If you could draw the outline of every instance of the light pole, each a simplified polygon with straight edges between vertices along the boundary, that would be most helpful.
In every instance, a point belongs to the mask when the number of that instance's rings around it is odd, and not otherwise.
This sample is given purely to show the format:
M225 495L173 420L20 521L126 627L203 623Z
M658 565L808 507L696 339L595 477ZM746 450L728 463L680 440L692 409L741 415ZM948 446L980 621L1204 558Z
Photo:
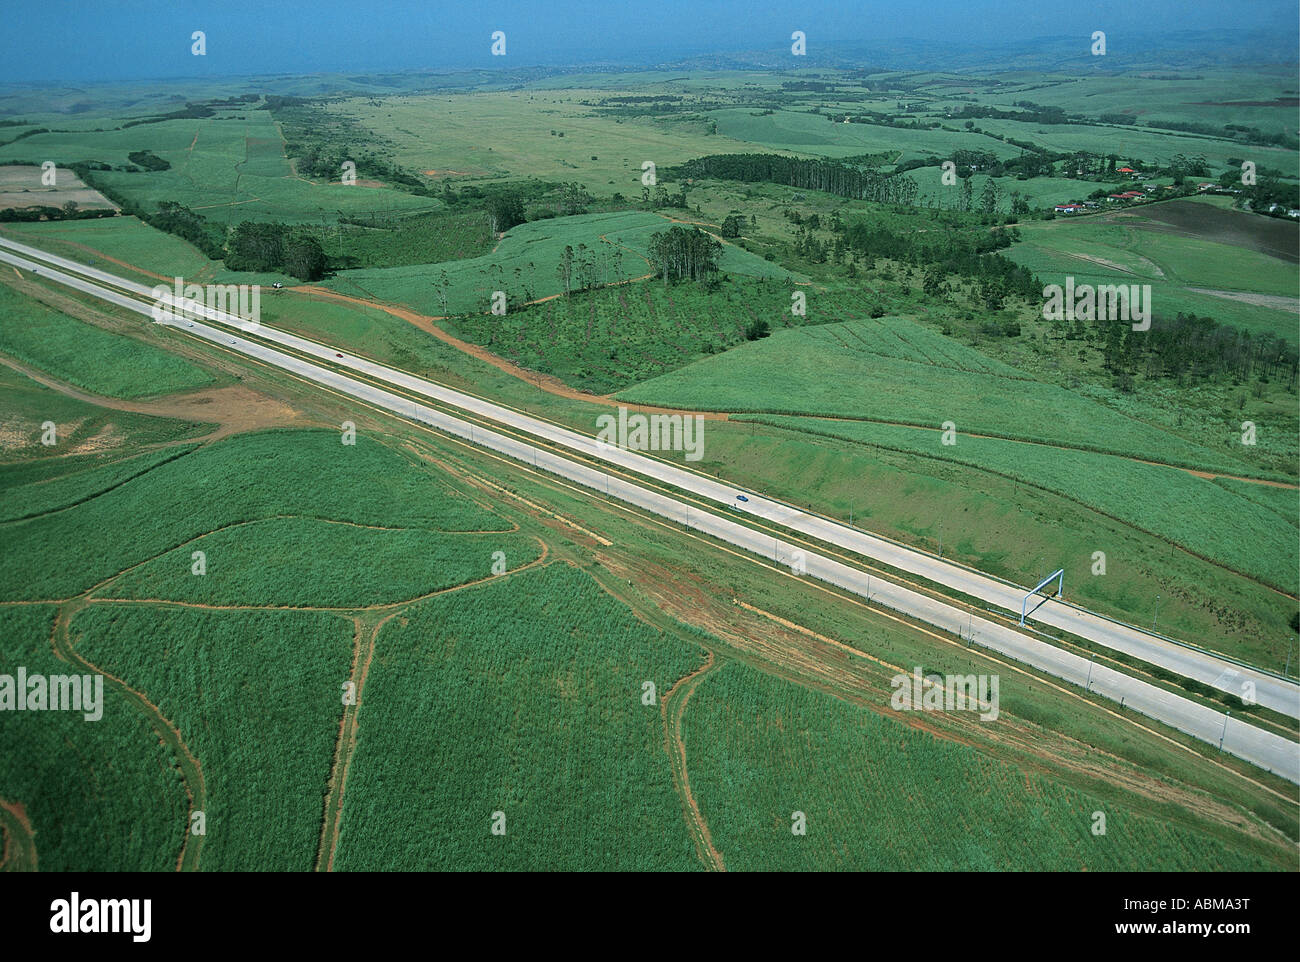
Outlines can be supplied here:
M1093 653L1089 666L1089 672L1087 681L1086 690L1090 693L1091 687L1090 689L1093 666L1095 662L1095 653Z
M1230 712L1225 712L1225 719L1220 741L1219 749L1222 751L1224 739L1226 735L1226 729L1228 721L1230 717Z
M942 520L939 523L939 544L938 557L941 558L942 556L943 536L942 533Z

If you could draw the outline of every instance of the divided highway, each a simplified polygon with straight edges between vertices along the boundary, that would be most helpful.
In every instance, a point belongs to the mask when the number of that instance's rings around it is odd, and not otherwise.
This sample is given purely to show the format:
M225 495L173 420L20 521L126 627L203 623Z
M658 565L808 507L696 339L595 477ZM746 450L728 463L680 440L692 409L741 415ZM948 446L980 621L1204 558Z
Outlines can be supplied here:
M730 507L739 489L666 463L598 443L592 438L456 391L297 336L262 326L242 333L196 320L172 320L165 323L369 404L425 424L558 475L787 566L796 565L795 550L804 573L939 628L1117 702L1300 784L1300 744L1057 647L1000 623L975 616L943 602L806 549L797 549L754 529L506 435L473 424L384 389L271 347L267 341L457 408ZM1040 620L1238 694L1241 680L1254 680L1260 703L1300 718L1300 688L1284 679L1116 623L1068 605L1056 604L1040 609ZM1025 590L751 493L746 512L982 599L1017 613ZM0 238L0 260L150 317L155 303L151 288ZM229 327L253 327L240 318L188 302L184 307ZM1223 682L1227 672L1237 672L1233 684Z

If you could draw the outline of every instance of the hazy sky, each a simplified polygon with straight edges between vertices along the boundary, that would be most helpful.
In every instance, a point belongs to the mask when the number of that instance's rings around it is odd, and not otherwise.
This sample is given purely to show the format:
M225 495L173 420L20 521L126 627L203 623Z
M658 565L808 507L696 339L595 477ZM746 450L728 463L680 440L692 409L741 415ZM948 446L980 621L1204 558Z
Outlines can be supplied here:
M1250 29L1297 30L1297 0L839 0L466 0L311 0L33 0L7 4L0 26L0 82L82 81L259 74L518 66L539 64L668 59L716 50L788 48L793 29L805 31L811 53L819 41L869 45L873 39L913 38L987 44L1105 30L1113 48L1126 32L1150 35L1165 30ZM507 57L490 56L490 34L497 29L507 33ZM199 58L190 53L192 32L206 32L207 55Z

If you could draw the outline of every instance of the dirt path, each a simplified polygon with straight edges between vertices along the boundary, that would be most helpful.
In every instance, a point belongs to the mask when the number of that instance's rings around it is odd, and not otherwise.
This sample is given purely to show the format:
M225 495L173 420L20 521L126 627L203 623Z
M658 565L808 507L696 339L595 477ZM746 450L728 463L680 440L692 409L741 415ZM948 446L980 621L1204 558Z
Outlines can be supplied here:
M231 434L271 427L302 425L300 412L280 401L242 385L206 389L186 394L172 395L153 401L132 401L97 395L56 379L16 360L0 354L0 363L61 394L105 409L219 425L210 435L185 439L179 443L217 440Z
M3 849L0 853L0 871L9 872L34 872L38 870L37 854L34 837L36 833L22 803L0 799L0 834L4 840Z
M207 807L206 787L200 763L190 750L179 730L145 694L127 685L123 680L90 662L76 651L69 630L70 622L87 603L83 597L60 607L53 633L52 642L56 655L64 660L81 666L90 672L101 674L112 689L116 690L141 707L150 719L156 732L175 758L188 797L189 807L183 831L184 840L176 862L176 871L198 871L204 835L193 835L190 829L193 812L205 812Z
M1300 299L1290 296L1251 292L1245 292L1193 287L1188 287L1188 291L1242 302L1251 305L1295 313L1300 311Z
M1300 490L1300 486L1291 483L1206 471L1165 463L1152 461L1114 452L1105 452L1038 441L981 434L963 431L965 436L1095 455L1113 457L1133 462L1182 471L1204 479L1225 479L1295 490ZM909 428L937 432L943 431L941 427L868 418L810 414L803 414L794 416L815 420L853 423L857 422ZM752 412L752 416L762 416L762 412ZM1024 485L1030 482L1021 481Z
M316 286L301 286L285 289L305 296L339 301L361 307L377 309L408 322L462 352L486 363L509 375L539 388L547 393L568 399L610 407L624 406L631 410L653 413L698 413L709 420L728 420L728 414L719 412L687 412L676 409L619 402L610 395L597 395L574 388L556 377L527 369L502 358L483 347L456 337L435 323L448 318L423 315L408 308L371 301Z
M705 676L718 665L714 652L710 650L705 664L681 679L661 698L661 711L665 726L665 748L669 755L674 782L685 808L689 830L701 861L715 871L726 871L723 856L714 845L708 826L691 791L687 766L686 748L682 734L682 719L691 696Z
M387 621L396 615L395 611L369 626L365 626L361 618L354 618L354 646L352 667L348 678L354 685L353 704L344 706L325 805L321 839L314 870L333 871L346 780L357 742L357 715L360 709L362 694L379 631ZM364 655L361 640L364 633L366 638Z

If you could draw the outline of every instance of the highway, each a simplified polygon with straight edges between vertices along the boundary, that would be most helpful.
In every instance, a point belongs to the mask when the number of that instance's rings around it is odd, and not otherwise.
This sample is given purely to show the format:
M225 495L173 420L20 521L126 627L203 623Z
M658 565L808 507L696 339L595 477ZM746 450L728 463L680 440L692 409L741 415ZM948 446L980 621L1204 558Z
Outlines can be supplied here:
M172 320L163 322L328 388L553 473L786 566L794 565L796 548L755 529L501 433L462 420L437 409L270 346L267 341L477 415L732 508L738 488L638 454L599 444L595 439L291 334L260 325L247 333L194 320ZM929 624L1110 699L1300 784L1300 745L1288 739L1052 645L1005 625L991 621L808 549L802 549L801 572ZM1003 601L985 599L1017 613L1025 590L751 493L746 512L979 598L987 591ZM1048 613L1062 620L1064 629L1125 651L1129 632L1159 658L1173 660L1170 670L1222 685L1226 671L1256 681L1258 701L1300 716L1300 691L1286 680L1126 627L1060 603ZM0 238L0 260L146 316L153 316L152 288ZM195 304L185 305L221 325L253 327L242 319ZM1166 662L1133 651L1138 656L1161 665ZM1232 683L1223 690L1240 691Z

